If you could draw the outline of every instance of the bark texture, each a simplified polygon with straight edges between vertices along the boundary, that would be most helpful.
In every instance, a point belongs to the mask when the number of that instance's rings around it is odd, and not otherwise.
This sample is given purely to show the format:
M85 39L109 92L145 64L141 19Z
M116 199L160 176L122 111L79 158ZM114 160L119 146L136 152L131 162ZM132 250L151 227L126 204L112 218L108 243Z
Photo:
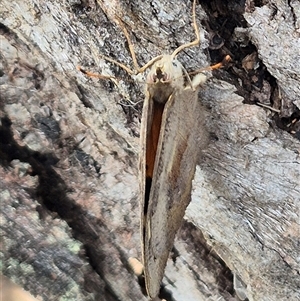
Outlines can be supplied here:
M0 8L0 118L0 151L1 247L2 273L42 300L147 300L127 261L131 257L141 258L139 226L137 163L140 110L143 98L143 77L133 80L122 69L102 58L100 53L128 65L132 64L126 41L116 21L116 14L122 19L131 36L141 66L160 53L169 53L178 46L194 39L191 23L191 1L90 1L28 1L14 1L2 0ZM199 161L193 185L193 195L167 267L160 297L168 300L247 300L254 301L300 300L300 280L299 244L300 238L300 144L299 139L300 49L300 6L297 0L250 1L237 5L235 1L201 1L197 5L197 22L202 23L201 44L180 54L179 59L189 71L209 65L208 55L231 53L233 60L232 73L221 71L200 91L199 98L208 110L206 125L213 138ZM224 23L224 33L228 29L232 35L218 46L212 46L213 22L230 11L234 12L235 27L229 29L232 19ZM76 70L77 65L117 77L117 81L91 80ZM258 86L254 84L257 69L266 74ZM273 110L253 105L255 101L273 106ZM251 49L251 56L244 55L244 49ZM233 54L237 43L242 46Z

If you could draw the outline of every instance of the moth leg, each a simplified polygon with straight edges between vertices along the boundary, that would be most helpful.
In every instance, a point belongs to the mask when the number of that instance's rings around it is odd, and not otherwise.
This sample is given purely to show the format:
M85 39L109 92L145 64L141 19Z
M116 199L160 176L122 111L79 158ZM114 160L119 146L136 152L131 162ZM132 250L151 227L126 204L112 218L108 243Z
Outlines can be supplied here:
M90 77L92 77L102 79L106 79L115 80L115 77L111 76L108 76L96 73L91 72L86 70L79 66L77 66L77 70L78 70L84 74Z
M195 76L194 77L192 81L192 89L194 90L200 85L205 83L207 79L206 75L202 74L204 73L200 73Z
M100 55L101 57L105 59L105 60L110 62L120 67L125 70L128 74L132 75L136 73L137 72L132 71L130 68L123 64L115 60L101 54ZM85 70L79 66L78 65L77 69L86 75L92 77L103 79L115 79L115 77L111 76L107 76L96 73L95 73L88 71Z
M230 60L231 62L231 57L228 55L226 55L224 59L223 58L222 62L216 64L209 67L211 71L212 70L214 70L224 67Z
M225 55L227 56L223 59L223 61L214 65L209 66L204 68L199 69L189 73L189 75L196 74L207 71L210 71L222 68L223 67L230 61L231 61L231 57L229 55Z
M183 66L182 69L188 81L189 85L192 89L193 90L195 90L195 86L194 86L190 77L187 71Z
M197 38L193 41L180 46L176 49L174 51L171 56L174 58L177 54L183 50L183 49L198 45L200 42L200 38L199 29L197 25L196 18L196 0L194 0L193 3L192 13L193 21L193 27L195 31L196 37Z
M101 57L107 61L108 61L120 67L124 70L129 74L132 75L136 73L136 72L130 69L130 68L123 64L115 60L101 54L100 55Z
M102 58L120 67L124 70L129 74L132 75L137 74L141 72L137 62L136 55L135 55L133 43L131 42L129 34L125 26L119 17L116 17L116 21L121 28L126 39L128 43L135 70L136 71L134 71L129 67L111 58L101 54L100 55ZM80 67L77 67L77 69L88 76L103 79L115 79L115 77L109 76L105 76L100 74L94 73L87 71Z
M137 278L138 278L140 286L141 286L143 294L146 295L147 293L145 289L145 284L144 271L144 267L142 263L137 259L133 257L128 258L128 262L129 266ZM167 301L164 299L160 299L158 296L153 299L150 300L152 301Z
M133 257L131 257L128 259L128 263L130 267L136 276L139 277L143 275L144 271L144 267L142 263L137 259Z

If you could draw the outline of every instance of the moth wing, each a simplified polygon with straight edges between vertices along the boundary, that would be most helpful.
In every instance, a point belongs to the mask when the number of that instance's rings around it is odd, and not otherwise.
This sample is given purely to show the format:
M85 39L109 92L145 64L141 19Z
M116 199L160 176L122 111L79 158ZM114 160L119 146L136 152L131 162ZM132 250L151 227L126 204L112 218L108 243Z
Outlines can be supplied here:
M166 103L163 115L160 134L157 151L146 219L147 223L145 230L144 245L144 262L146 285L149 296L153 298L156 297L159 291L169 253L171 251L176 233L181 224L186 208L190 202L192 183L199 151L198 137L201 130L198 126L200 107L197 95L199 90L185 89L174 93Z
M139 166L139 182L140 204L141 212L140 223L141 229L144 227L145 223L144 206L145 208L145 190L146 168L146 155L147 135L149 131L151 124L152 120L151 115L152 117L152 100L150 99L150 95L148 91L146 91L146 95L143 106L142 118L141 122L140 137L140 143ZM144 238L143 231L141 230L141 240L143 245ZM144 262L144 245L142 248L142 257Z

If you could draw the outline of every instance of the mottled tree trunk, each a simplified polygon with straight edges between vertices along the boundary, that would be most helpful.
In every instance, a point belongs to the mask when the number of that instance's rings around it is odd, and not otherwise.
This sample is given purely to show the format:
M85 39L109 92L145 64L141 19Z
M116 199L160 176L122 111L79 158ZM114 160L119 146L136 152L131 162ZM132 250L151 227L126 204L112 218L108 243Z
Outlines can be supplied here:
M139 219L137 164L140 111L143 99L143 78L132 79L124 70L102 58L100 53L130 66L132 62L125 38L115 19L115 13L122 19L131 36L140 66L160 53L169 53L178 46L195 39L191 23L191 1L140 1L102 0L68 1L2 0L0 8L0 118L0 155L1 247L2 273L42 300L147 300L127 260L131 257L141 258ZM197 20L201 28L201 44L180 54L179 59L190 72L210 64L208 59L219 60L228 52L233 58L231 67L214 75L198 96L208 110L206 125L211 135L211 142L200 158L193 185L193 195L166 270L160 297L168 300L255 300L259 301L300 300L300 280L299 246L300 232L300 156L299 130L300 60L300 6L297 0L247 1L239 6L233 1L200 1L197 5ZM118 80L96 80L88 78L75 69L77 65L108 75L114 75ZM272 109L255 105L259 103Z

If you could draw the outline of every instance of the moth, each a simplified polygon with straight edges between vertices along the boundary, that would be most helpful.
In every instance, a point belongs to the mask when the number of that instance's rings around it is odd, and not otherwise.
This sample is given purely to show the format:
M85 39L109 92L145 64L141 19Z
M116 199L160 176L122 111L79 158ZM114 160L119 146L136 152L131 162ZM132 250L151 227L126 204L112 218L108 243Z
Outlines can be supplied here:
M151 67L146 81L145 98L142 115L140 137L139 180L141 221L142 260L144 267L144 273L146 289L149 297L153 299L158 295L168 257L173 245L175 236L181 224L186 209L191 199L192 182L194 175L199 152L205 141L205 131L203 127L203 115L198 98L199 87L205 82L206 76L200 72L191 80L186 70L176 58L179 52L186 48L194 46L200 43L200 36L196 21L196 1L193 0L193 22L196 38L193 42L185 44L179 47L170 55L161 55L156 57L141 68L138 67L132 45L126 28L122 25L121 20L118 20L127 39L134 64L136 68L136 72L118 62L106 57L105 59L118 65L131 74L140 73ZM108 78L91 73L79 68L79 70L88 75L103 78ZM221 67L222 63L206 68L211 70Z
M201 144L199 132L204 139L203 128L198 128L201 115L201 108L198 98L198 90L200 85L205 82L206 78L205 74L197 74L190 85L184 86L182 65L171 56L165 56L154 64L148 76L146 95L143 111L141 127L140 178L140 184L142 244L145 283L148 294L152 299L158 294L169 254L172 248L176 232L180 226L186 209L191 199L192 182L194 175L199 151Z

